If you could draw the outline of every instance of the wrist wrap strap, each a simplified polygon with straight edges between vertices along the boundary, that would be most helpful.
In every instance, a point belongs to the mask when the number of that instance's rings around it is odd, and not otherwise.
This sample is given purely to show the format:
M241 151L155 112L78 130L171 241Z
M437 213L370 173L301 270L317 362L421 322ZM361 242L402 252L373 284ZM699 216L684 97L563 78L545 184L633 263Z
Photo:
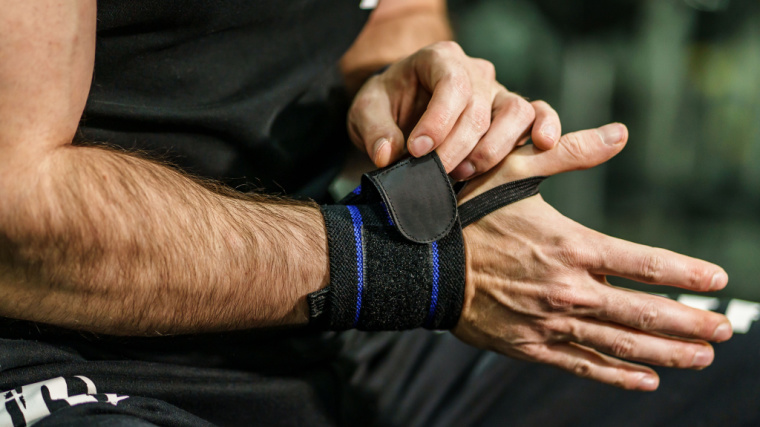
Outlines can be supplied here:
M473 198L459 207L460 222L464 228L481 218L500 208L528 197L538 194L540 183L544 181L547 177L543 176L537 176L520 180L509 182L493 188Z
M311 324L321 329L340 330L355 328L363 330L399 330L423 327L430 329L450 329L456 325L463 306L465 278L465 259L460 217L468 224L505 205L537 193L541 177L518 181L497 187L473 199L457 209L456 197L442 163L435 152L423 157L407 159L387 168L374 171L363 176L361 185L338 204L321 207L327 230L330 270L330 286L307 296Z

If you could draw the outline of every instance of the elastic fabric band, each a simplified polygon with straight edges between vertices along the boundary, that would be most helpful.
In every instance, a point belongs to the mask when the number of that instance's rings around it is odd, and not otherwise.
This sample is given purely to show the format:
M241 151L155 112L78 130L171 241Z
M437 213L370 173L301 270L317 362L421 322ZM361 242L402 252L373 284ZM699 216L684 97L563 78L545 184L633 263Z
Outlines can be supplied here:
M539 185L548 177L542 176L537 176L506 183L491 189L477 196L460 206L458 210L461 226L464 228L483 217L503 207L539 193Z

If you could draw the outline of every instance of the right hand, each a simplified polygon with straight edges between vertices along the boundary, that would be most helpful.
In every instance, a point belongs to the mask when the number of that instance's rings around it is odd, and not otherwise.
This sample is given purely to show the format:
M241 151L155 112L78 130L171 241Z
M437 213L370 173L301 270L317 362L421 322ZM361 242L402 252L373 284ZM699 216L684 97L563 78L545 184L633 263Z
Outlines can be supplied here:
M729 321L721 314L694 309L667 298L611 286L606 279L607 275L624 277L651 284L672 286L695 291L716 291L726 286L728 277L721 268L713 264L661 249L644 246L613 238L587 228L565 217L536 195L500 209L464 229L467 265L467 282L463 312L453 333L467 343L517 358L550 364L580 376L628 389L655 390L660 380L651 368L629 362L633 361L672 367L701 369L712 363L714 352L708 341L725 341L733 334ZM460 196L460 204L502 183L538 175L551 175L567 171L588 168L604 162L622 150L627 139L627 129L619 123L565 135L553 150L543 151L529 145L515 150L495 169L469 183Z
M552 149L561 134L561 123L556 111L544 101L530 102L510 91L496 81L494 66L486 60L467 56L460 46L453 42L440 42L421 49L414 54L392 65L382 73L369 79L357 94L348 113L348 128L351 139L360 148L365 149L377 167L385 167L408 154L419 157L435 150L448 173L457 180L470 179L487 171L499 163L515 146L522 145L530 136L534 145L545 150Z

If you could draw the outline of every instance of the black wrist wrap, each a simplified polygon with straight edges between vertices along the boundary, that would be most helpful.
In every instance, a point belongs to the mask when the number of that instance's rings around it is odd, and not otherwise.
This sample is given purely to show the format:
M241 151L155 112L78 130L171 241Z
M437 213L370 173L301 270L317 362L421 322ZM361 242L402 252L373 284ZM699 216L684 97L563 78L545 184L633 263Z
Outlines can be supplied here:
M322 329L400 330L421 327L432 329L450 329L456 325L463 306L465 278L464 246L456 197L444 168L436 153L418 159L410 158L387 168L371 172L363 176L361 185L338 204L321 207L327 231L330 266L330 286L307 296L311 324ZM489 191L460 207L466 211L468 224L502 206L536 193L541 179L532 178L533 182L510 187L500 186ZM493 192L499 201L495 205L487 195Z

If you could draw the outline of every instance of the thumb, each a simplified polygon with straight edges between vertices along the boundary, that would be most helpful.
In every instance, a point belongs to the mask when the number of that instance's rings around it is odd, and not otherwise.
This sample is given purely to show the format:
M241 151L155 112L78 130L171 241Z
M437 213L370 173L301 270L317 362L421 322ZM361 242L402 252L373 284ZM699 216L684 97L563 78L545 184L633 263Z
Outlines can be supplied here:
M364 149L377 167L385 167L399 159L405 153L405 139L392 114L390 97L378 82L370 82L356 97L349 111L348 118L348 129L350 137L358 147Z
M623 149L628 138L627 128L621 123L612 123L599 128L580 131L567 134L561 137L556 147L551 150L544 151L531 146L522 147L506 159L506 165L502 170L508 175L502 177L508 180L513 180L536 176L549 176L565 172L590 168L605 162L613 157Z

